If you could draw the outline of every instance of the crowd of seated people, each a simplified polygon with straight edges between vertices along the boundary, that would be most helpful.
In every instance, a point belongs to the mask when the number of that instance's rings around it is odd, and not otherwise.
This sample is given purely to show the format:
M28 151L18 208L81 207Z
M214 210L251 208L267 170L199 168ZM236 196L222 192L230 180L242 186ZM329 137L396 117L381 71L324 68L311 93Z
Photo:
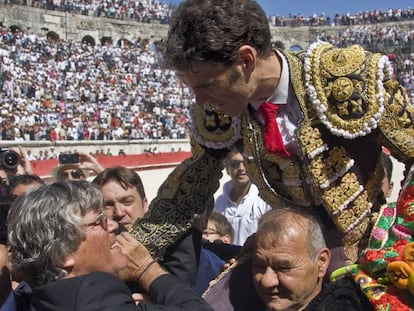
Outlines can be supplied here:
M85 43L61 40L52 40L48 37L2 28L0 40L0 130L1 140L9 140L26 141L150 139L173 139L188 138L188 125L190 118L189 107L193 99L190 90L179 81L171 71L163 70L159 62L159 55L156 44L146 40L138 39L118 47L110 44L102 45L89 45ZM358 43L370 50L391 50L397 41L399 47L412 47L414 36L413 30L383 24L381 27L370 25L350 27L334 36L320 31L317 38L341 46L345 43ZM389 53L399 80L406 88L414 104L414 57L408 52Z
M42 1L35 0L31 1L23 0L12 0L4 2L7 4L19 4L43 9L52 10L63 11L71 13L99 17L104 17L108 18L132 20L145 23L158 22L165 24L167 24L173 8L169 5L162 1L142 0L139 1L133 0L122 1L118 0L99 0L87 1L83 0L69 1L54 1L50 0Z
M163 71L158 64L156 51L146 40L139 40L127 47L101 46L93 46L71 41L51 41L44 37L20 32L12 33L2 28L0 47L0 68L1 84L0 106L1 140L98 140L187 138L188 107L191 102L190 92L168 71Z
M83 0L69 1L56 1L48 0L44 1L34 0L30 1L24 0L5 0L5 4L19 4L51 10L65 11L85 15L118 19L133 20L148 23L156 21L161 23L168 24L169 19L174 9L174 5L169 5L163 1L143 0L138 1L134 0L99 0L87 1ZM386 22L398 22L414 19L414 9L410 7L405 8L401 8L373 9L368 11L364 11L341 13L336 13L335 16L330 16L323 12L318 13L314 13L310 16L306 16L301 13L294 13L284 16L273 14L269 16L269 20L273 26L283 27L298 26L330 26L376 24Z
M357 25L376 24L390 22L395 22L408 21L414 19L414 9L409 7L407 8L389 8L385 10L373 9L368 11L350 12L344 14L336 13L335 16L328 16L326 13L322 12L318 14L314 13L310 16L306 17L305 15L300 13L294 14L289 14L289 16L281 16L273 15L269 17L272 25L280 27L317 26L342 26L346 25L353 26Z

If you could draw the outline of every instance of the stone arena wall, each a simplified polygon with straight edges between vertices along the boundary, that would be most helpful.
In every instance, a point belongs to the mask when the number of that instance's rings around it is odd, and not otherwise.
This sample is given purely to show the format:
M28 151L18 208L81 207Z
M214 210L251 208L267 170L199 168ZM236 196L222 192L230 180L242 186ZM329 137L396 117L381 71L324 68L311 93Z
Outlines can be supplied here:
M30 149L33 155L38 155L40 150L46 150L50 151L51 148L54 148L56 152L72 152L78 150L87 153L94 153L102 150L106 153L109 148L113 155L117 155L121 148L128 155L145 153L149 150L153 151L156 146L155 152L158 153L175 152L182 151L184 152L191 151L190 143L188 139L175 139L173 140L124 140L100 141L96 140L74 141L58 141L54 142L48 141L0 141L0 148L8 148L22 146L26 151Z
M6 5L2 4L0 7L0 22L7 27L18 27L28 33L32 32L36 34L47 34L52 32L58 35L62 39L68 40L81 41L87 38L92 39L96 44L100 43L103 38L111 38L113 43L116 44L122 39L126 39L132 41L139 38L157 41L166 37L168 26L158 22L144 23L127 20L113 19L102 17L87 16L64 12L47 10L23 6L11 5ZM306 49L311 42L315 41L319 33L336 35L339 32L344 31L350 26L337 26L333 27L323 26L302 26L298 27L271 27L273 41L282 41L287 50L293 47ZM406 21L402 22L393 22L402 28L408 28L413 25L414 21Z

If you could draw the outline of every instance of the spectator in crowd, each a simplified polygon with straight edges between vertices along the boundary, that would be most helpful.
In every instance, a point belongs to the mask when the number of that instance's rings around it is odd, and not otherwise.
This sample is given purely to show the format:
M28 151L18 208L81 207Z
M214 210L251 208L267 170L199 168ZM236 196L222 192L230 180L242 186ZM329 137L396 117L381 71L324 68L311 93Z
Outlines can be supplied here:
M253 184L248 176L243 156L237 148L233 148L228 154L224 160L226 172L230 176L231 180L227 182L223 185L223 193L216 198L214 210L224 215L233 227L235 233L233 243L237 245L243 245L247 238L256 231L258 219L267 211L272 208L259 196L259 192L257 186Z
M78 165L74 164L61 164L52 169L51 174L52 177L54 181L75 180L86 180L89 176L89 171L80 169Z
M4 36L2 42L5 53L0 60L0 68L4 75L12 75L15 81L15 88L21 90L13 97L6 93L0 94L1 118L3 140L14 140L18 136L26 140L90 140L164 138L185 138L186 122L189 118L188 104L191 100L191 94L183 91L179 81L172 76L170 80L171 73L162 71L158 63L157 52L148 40L138 40L132 44L122 47L91 45L79 42L57 40L18 31ZM180 101L170 102L166 99L172 96L177 97L180 92ZM58 58L51 54L49 50L56 50ZM95 65L93 70L89 70L87 64ZM112 70L115 59L117 60L116 70ZM90 91L85 89L85 85L90 86ZM31 87L35 88L35 93L31 93ZM13 54L22 56L14 59ZM0 88L3 81L0 74ZM21 46L16 41L24 42ZM185 133L178 137L177 133ZM129 77L128 83L124 80Z
M212 211L208 218L207 224L206 228L202 232L203 239L212 243L218 240L226 244L232 244L234 237L234 230L230 223L225 216L215 211Z
M226 217L222 214L218 212L213 210L210 214L208 218L206 227L203 229L202 234L203 239L202 244L203 248L208 250L212 252L224 261L229 261L237 257L243 247L239 245L234 244L234 230L232 226Z
M13 297L12 293L11 274L11 267L8 253L7 240L7 216L9 209L11 202L12 204L13 198L9 194L7 190L7 184L1 181L0 186L0 240L0 304L0 308L2 308L3 304L8 303Z
M135 1L124 2L116 1L98 1L92 5L81 0L71 2L70 5L57 3L52 4L36 1L31 3L32 6L39 7L43 9L52 10L67 11L74 14L91 15L97 17L101 17L126 20L134 20L146 23L157 21L164 23L168 23L173 8L164 2L152 1L140 1L138 5ZM384 9L386 10L374 9L368 10L363 12L361 11L351 13L335 14L335 16L329 16L322 12L318 14L314 13L309 16L299 13L286 16L279 16L273 15L268 17L273 26L284 27L307 26L354 25L377 24L388 22L397 22L410 20L414 19L414 9L410 7L405 9L404 8ZM29 2L17 3L18 4L29 5ZM127 45L129 41L126 40L121 43ZM16 1L10 1L11 4Z
M369 301L362 292L358 284L351 278L341 279L335 282L324 284L323 280L328 268L330 257L330 252L326 245L320 224L313 215L302 209L278 208L267 213L261 218L255 238L254 252L252 263L253 282L256 289L267 310L325 310L329 309L346 310L373 310Z
M364 295L359 286L351 277L338 278L335 282L328 282L327 273L331 254L326 244L320 219L311 209L307 210L298 208L293 205L284 205L267 212L260 219L257 232L251 239L251 243L237 262L224 272L222 277L212 284L204 297L215 310L223 310L246 311L250 310L261 311L270 310L274 311L283 310L327 310L331 308L341 310L373 310L368 299Z
M0 290L0 307L4 304L8 306L13 302L11 275L11 267L8 254L7 241L7 217L10 207L14 200L16 195L19 195L20 190L15 187L17 179L21 180L20 176L24 176L33 174L31 164L27 157L27 152L20 146L17 148L2 149L3 159L0 165ZM8 307L4 307L4 310L9 310ZM42 182L41 180L37 182Z
M211 310L205 302L187 285L161 268L144 247L126 232L118 236L114 233L119 224L106 216L103 198L97 186L85 181L59 182L41 186L20 196L14 203L9 215L9 242L13 267L22 278L27 281L33 290L30 303L34 309L41 310L72 309L77 308L99 310L170 310ZM143 301L136 305L127 287L115 276L119 274L133 280L150 294L154 302Z
M226 257L231 250L235 251L234 257L241 249L238 247L234 248L229 244L232 244L234 235L234 231L231 225L228 221L227 218L218 212L212 211L208 218L206 229L204 228L202 237L203 237L202 245L195 289L202 295L208 287L210 282L216 278L222 270L225 263Z
M38 186L45 184L44 180L41 179L38 175L32 174L18 174L20 175L15 175L10 177L9 180L8 190L10 194L16 197L20 196L20 195L26 191Z
M381 187L384 194L385 199L387 199L391 196L394 185L394 183L392 180L393 164L390 156L388 151L384 150L383 151L381 155L381 159L384 169L384 177L382 183L382 187Z
M28 288L24 282L19 285L20 281L13 273L7 248L7 232L6 228L7 219L6 219L10 204L14 201L14 199L29 190L46 183L38 176L33 174L18 174L9 176L9 182L7 186L7 200L3 197L1 201L0 209L4 209L0 217L0 285L1 293L0 296L0 308L3 310L13 310L12 306L15 305L12 288L19 286L20 295L24 295L28 292ZM20 301L17 306L16 310L26 310L25 301Z
M319 41L312 43L307 51L299 54L273 48L268 21L263 9L253 0L217 1L200 1L186 0L180 4L172 17L166 44L165 62L195 94L192 134L196 142L207 148L221 150L232 147L237 141L242 140L244 157L248 175L260 190L261 197L269 204L276 207L285 202L291 202L306 209L313 203L324 221L327 242L332 254L330 270L355 262L359 253L366 245L373 213L380 208L383 197L380 186L383 170L380 157L382 144L398 159L408 165L414 161L414 112L404 89L392 76L391 64L385 56L364 51L363 47L336 48L331 44ZM368 68L375 68L376 75L370 76ZM344 92L344 84L350 87Z
M148 201L145 193L144 186L140 177L136 172L128 168L120 166L115 166L117 167L106 168L94 178L93 183L99 185L105 201L105 207L113 210L113 219L126 228L126 230L130 230L135 221L143 216L148 210Z
M93 183L99 185L104 199L104 205L108 212L111 211L111 217L127 230L129 231L137 220L141 219L148 210L148 201L145 192L143 183L139 175L131 169L120 166L107 168L94 177ZM201 241L201 234L198 229L194 228L186 232L180 239L165 250L160 261L160 262L168 271L186 281L191 285L194 285L196 277L198 265L199 252ZM129 284L134 291L136 288Z
M77 151L73 153L79 156L79 163L68 163L60 164L51 170L51 175L54 181L73 180L86 180L89 176L91 172L97 174L104 169L95 157L89 154Z

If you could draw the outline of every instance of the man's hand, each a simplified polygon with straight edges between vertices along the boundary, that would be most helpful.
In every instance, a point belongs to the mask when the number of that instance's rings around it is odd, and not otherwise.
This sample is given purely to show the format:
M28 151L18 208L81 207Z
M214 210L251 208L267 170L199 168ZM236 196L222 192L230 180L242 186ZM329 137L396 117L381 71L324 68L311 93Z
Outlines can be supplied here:
M147 249L140 243L130 234L127 232L123 232L116 236L117 242L122 249L122 253L126 255L128 259L128 263L126 267L122 270L120 276L123 280L127 281L132 280L137 280L136 278L140 270L147 264L153 260Z
M95 157L87 153L85 153L77 151L76 153L79 155L79 159L80 163L79 168L84 169L91 170L98 174L104 170L104 168L98 161Z
M128 260L127 266L125 268L118 272L118 277L125 281L137 281L144 290L148 291L152 282L160 276L167 273L160 266L156 260L152 258L147 249L128 232L123 232L116 236L117 242L121 248L123 253L127 256Z

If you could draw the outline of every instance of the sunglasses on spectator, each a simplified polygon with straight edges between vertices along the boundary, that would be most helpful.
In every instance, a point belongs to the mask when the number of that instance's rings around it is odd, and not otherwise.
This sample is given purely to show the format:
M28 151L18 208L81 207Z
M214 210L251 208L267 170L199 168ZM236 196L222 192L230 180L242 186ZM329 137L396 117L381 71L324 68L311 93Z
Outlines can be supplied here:
M241 164L245 162L242 160L230 160L229 159L228 164L231 168L236 169L240 167L240 163Z
M100 225L106 232L108 228L108 220L106 214L103 212L101 212L98 216L95 221L90 223L85 224L83 225L87 227L92 226L96 226Z
M73 170L71 170L70 173L66 171L59 172L58 177L59 180L67 180L70 174L73 179L79 179L84 176L81 170L75 169Z

